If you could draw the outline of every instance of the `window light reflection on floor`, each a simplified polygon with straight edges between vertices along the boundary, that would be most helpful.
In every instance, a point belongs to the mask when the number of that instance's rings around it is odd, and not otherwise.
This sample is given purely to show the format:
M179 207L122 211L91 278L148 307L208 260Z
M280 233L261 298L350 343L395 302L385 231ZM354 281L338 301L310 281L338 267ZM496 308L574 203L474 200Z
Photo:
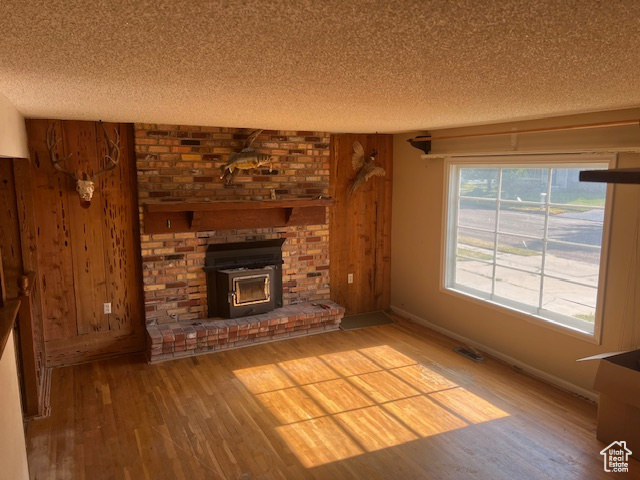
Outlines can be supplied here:
M506 417L507 413L434 371L387 345L372 347L292 360L234 371L235 375L280 424L275 430L305 467L309 468L406 443L479 423Z

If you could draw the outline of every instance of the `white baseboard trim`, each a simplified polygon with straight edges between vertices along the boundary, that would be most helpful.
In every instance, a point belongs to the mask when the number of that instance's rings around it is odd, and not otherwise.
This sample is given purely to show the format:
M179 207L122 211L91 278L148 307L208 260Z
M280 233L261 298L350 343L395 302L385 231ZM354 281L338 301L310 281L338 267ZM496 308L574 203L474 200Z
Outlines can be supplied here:
M412 321L481 351L503 362L516 367L529 374L570 392L598 403L598 394L578 386L560 378L526 364L516 359L449 330L399 308L391 305L391 310L398 314Z

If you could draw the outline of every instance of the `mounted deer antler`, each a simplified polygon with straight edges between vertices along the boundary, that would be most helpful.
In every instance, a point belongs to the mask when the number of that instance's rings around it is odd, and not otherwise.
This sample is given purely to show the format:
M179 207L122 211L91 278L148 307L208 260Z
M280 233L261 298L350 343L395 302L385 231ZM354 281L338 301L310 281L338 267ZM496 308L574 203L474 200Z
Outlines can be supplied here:
M115 141L110 138L103 123L100 122L109 150L109 154L104 157L108 160L107 165L102 169L97 172L93 177L94 179L103 173L109 171L113 169L118 165L120 157L120 135L118 129L114 128L115 137Z
M95 188L94 182L99 176L108 171L113 169L118 165L120 157L120 136L117 128L115 129L115 141L110 138L103 123L100 122L108 147L109 153L105 155L106 165L91 177L88 172L80 170L72 172L63 168L59 163L69 159L72 153L62 160L55 150L59 142L63 139L57 139L56 132L56 122L54 122L49 129L47 133L47 145L49 152L52 165L56 170L72 178L76 183L76 190L79 194L83 202L83 206L88 207L91 201Z
M55 126L57 122L54 122L49 128L47 134L47 147L49 151L51 162L54 169L75 179L77 178L75 174L62 168L59 164L60 161L62 161L58 154L54 150L58 143L63 139L57 139ZM73 154L69 154L64 160L69 159Z

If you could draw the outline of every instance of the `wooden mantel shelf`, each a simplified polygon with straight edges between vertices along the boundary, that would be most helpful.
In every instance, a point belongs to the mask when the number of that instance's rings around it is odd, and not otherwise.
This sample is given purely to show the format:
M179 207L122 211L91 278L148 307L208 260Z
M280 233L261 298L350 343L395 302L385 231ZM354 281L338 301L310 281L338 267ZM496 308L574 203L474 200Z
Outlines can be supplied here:
M197 202L186 201L176 202L157 202L145 204L144 229L146 234L161 233L176 233L193 231L222 230L244 228L262 228L322 224L326 223L326 208L334 203L333 198L291 198L293 199Z

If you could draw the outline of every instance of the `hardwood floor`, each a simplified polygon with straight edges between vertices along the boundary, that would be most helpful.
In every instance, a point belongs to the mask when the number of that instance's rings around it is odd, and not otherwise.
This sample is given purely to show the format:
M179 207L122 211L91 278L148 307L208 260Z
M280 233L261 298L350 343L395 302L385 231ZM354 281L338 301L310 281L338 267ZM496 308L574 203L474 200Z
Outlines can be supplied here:
M638 478L640 462L631 461L629 474L604 473L600 450L605 446L595 439L596 406L518 372L492 358L478 365L452 352L453 341L422 327L401 320L396 324L351 331L340 331L148 366L142 357L130 356L54 370L52 378L52 416L29 422L27 431L28 455L32 479L331 479L354 478L381 479L547 479Z

